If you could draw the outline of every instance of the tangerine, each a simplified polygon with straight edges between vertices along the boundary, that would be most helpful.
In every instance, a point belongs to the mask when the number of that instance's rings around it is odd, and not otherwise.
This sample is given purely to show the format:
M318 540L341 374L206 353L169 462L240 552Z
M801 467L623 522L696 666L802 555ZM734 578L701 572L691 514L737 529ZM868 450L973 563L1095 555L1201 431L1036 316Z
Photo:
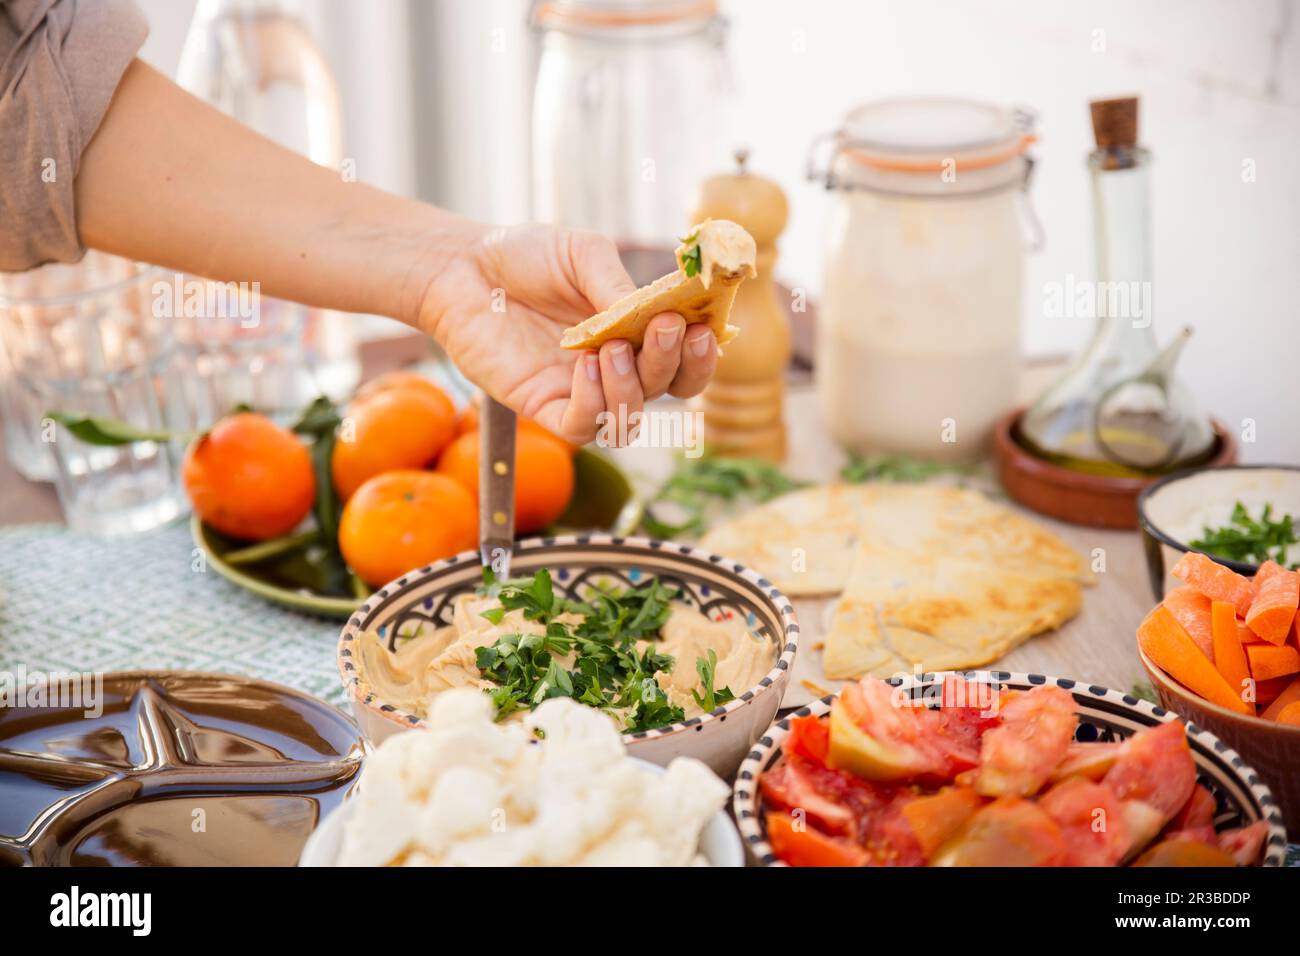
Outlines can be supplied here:
M194 510L207 525L222 533L241 540L260 541L278 537L291 531L310 511L315 497L315 481L310 453L296 435L260 414L240 413L221 419L210 431L189 444L182 463L182 480Z
M524 534L539 531L554 523L564 512L572 497L575 477L572 456L567 444L539 427L519 429L516 436L516 466L515 491L516 529ZM479 476L478 466L479 448L479 432L466 432L452 441L439 458L437 471L453 478L477 500Z
M455 411L450 399L430 382L431 392L410 387L385 388L353 402L335 444L331 461L331 471L335 487L341 499L346 501L371 477L397 469L417 469L431 465L454 435Z
M473 497L457 482L446 476L427 471L404 469L385 472L362 483L343 508L339 529L339 547L344 558L355 573L370 586L379 587L419 567L474 547L478 541L477 508Z

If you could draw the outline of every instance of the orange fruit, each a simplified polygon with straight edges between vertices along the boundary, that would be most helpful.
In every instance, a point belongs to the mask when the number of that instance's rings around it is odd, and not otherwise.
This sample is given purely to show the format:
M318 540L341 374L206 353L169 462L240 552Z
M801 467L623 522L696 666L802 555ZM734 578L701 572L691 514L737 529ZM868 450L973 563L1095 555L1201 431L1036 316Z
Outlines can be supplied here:
M336 441L331 460L332 477L339 496L346 502L367 479L391 470L421 468L431 465L454 435L455 423L454 407L445 394L402 387L382 390L351 404Z
M456 425L456 435L458 436L480 429L480 408L476 402L470 404L461 412ZM561 437L550 431L535 421L520 416L517 420L517 429L531 429L549 437L561 443L573 451L575 447Z
M352 397L354 402L370 398L385 391L396 389L408 389L427 394L435 398L447 398L446 393L437 385L417 372L406 370L398 370L382 374L360 386Z
M223 418L206 434L193 441L186 451L182 466L182 481L195 511L206 524L224 534L243 540L258 541L279 537L291 531L310 511L315 497L315 482L310 454L296 435L259 414L241 413Z
M539 531L553 523L564 512L573 494L574 470L571 450L561 441L538 427L519 430L516 437L516 472L515 485L516 529L523 533ZM437 471L454 479L477 500L479 433L473 430L454 439L439 458Z
M369 479L355 492L343 509L339 530L339 544L342 555L354 572L371 586L378 587L426 564L477 546L477 508L473 497L458 483L443 475L421 470L393 470Z

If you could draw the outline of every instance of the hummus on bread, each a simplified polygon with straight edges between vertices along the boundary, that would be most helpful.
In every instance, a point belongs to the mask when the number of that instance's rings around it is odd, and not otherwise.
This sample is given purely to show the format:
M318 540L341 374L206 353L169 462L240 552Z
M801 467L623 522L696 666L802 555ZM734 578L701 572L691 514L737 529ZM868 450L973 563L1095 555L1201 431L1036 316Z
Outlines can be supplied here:
M738 286L744 279L755 276L756 245L751 235L736 223L725 220L706 220L695 227L676 250L677 270L627 295L605 310L566 330L561 339L561 346L568 349L596 349L606 341L623 338L639 350L649 321L665 311L681 314L687 324L705 323L713 329L719 345L732 341L739 330L727 323Z

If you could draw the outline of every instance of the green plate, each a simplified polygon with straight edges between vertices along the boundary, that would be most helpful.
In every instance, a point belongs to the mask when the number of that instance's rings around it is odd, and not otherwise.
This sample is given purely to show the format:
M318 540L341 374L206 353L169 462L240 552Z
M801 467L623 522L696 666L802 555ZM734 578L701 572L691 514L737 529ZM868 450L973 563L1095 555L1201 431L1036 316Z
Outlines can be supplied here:
M234 564L226 560L227 554L249 548L248 544L228 537L211 528L194 516L191 522L193 538L214 570L231 582L266 599L302 611L346 620L364 599L331 588L321 562L313 560L313 549L320 550L320 544L311 544L260 560ZM597 529L620 535L632 534L640 521L644 505L625 474L605 455L583 447L574 454L575 486L571 504L548 534Z

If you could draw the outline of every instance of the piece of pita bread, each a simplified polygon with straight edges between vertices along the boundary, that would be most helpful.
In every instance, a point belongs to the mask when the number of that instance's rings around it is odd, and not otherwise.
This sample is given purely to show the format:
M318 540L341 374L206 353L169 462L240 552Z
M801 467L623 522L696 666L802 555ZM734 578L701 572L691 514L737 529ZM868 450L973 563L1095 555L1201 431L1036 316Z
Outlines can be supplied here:
M995 562L1001 569L1038 578L1066 578L1090 585L1094 578L1083 556L1034 521L992 501L976 491L941 485L870 485L832 484L793 491L716 526L702 537L700 546L757 570L790 597L830 596L845 590L861 539L933 555L946 554L978 562Z
M1082 597L1079 581L1065 577L1048 577L1009 570L997 563L947 553L927 554L863 539L824 645L823 666L828 679L848 679L868 674L882 678L900 672L951 670L975 667L992 662L1032 636L1057 627L1080 612Z
M863 514L876 489L861 485L838 484L798 490L774 499L712 529L699 541L699 547L733 559L763 575L788 596L826 596L841 592L848 578L860 533Z
M719 345L732 341L739 330L727 322L739 283L755 274L756 245L749 233L736 223L725 220L705 220L693 229L676 251L678 269L627 295L605 310L565 330L560 345L568 349L595 349L610 339L626 339L637 349L641 347L646 327L652 318L664 312L674 312L681 315L687 324L704 323L713 329ZM699 251L698 271L692 266L693 275L687 276L686 260L693 257L697 246Z

